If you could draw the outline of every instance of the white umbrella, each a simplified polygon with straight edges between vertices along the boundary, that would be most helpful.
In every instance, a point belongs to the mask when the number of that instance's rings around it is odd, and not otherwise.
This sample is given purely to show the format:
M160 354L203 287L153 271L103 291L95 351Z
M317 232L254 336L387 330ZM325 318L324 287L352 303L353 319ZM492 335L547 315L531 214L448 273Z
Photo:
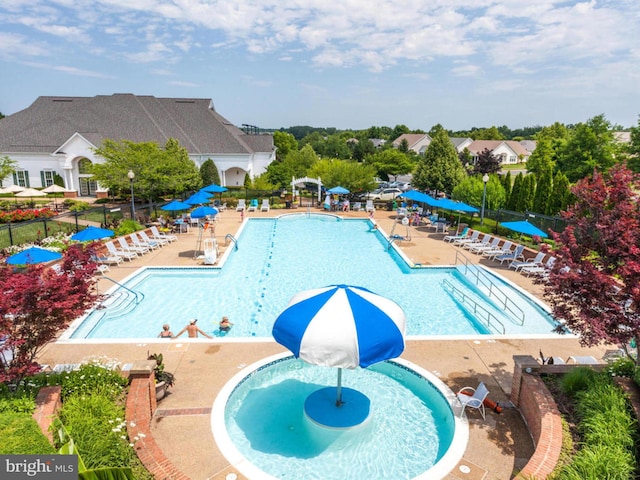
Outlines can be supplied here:
M43 189L42 192L49 193L60 193L69 192L70 190L64 187L60 186L56 184L53 184Z
M0 188L0 193L6 194L7 193L11 193L13 194L21 191L25 189L24 188L17 185L10 185L12 186L5 187L1 189Z
M20 198L29 197L40 197L48 195L43 191L32 188L27 188L15 194L15 197L22 197Z

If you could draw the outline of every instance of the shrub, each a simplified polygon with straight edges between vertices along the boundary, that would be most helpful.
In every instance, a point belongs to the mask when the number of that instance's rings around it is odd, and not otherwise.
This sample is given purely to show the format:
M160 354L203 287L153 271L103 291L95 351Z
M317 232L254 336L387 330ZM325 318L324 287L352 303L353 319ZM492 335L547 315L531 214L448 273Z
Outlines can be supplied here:
M128 219L129 220L123 220L118 226L115 233L116 236L123 236L144 229L144 226L138 223L137 221Z
M0 454L4 455L13 454L52 454L56 451L41 431L37 423L30 415L15 413L4 413L0 415L0 437L2 440L0 443Z
M573 369L562 377L560 385L564 393L570 396L574 396L579 392L587 389L595 381L596 373L591 369L587 367L578 367Z
M0 414L13 413L32 414L35 409L35 402L32 396L24 394L19 395L6 398L0 398Z
M605 367L604 371L611 376L624 377L633 377L635 373L636 369L634 361L631 358L625 357L619 358L614 361L606 367Z

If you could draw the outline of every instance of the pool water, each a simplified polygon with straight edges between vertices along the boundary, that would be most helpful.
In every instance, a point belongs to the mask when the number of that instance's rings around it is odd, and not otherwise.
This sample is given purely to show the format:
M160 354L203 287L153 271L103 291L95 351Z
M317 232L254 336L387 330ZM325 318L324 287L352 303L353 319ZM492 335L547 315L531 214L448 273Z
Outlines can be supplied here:
M175 333L192 318L197 318L199 327L210 334L219 335L217 326L222 316L227 316L235 326L225 335L230 338L271 338L271 329L276 318L296 292L334 284L349 284L363 287L393 300L404 309L407 319L407 336L499 334L477 319L441 286L445 279L493 312L506 327L507 333L524 334L549 334L554 327L548 314L520 292L500 280L512 299L526 307L527 321L521 326L498 308L455 267L410 268L379 231L371 229L369 220L345 219L324 215L292 215L273 219L249 219L238 237L238 250L232 250L223 268L206 267L178 268L161 267L145 269L125 281L126 288L144 294L144 300L134 308L114 307L93 311L79 324L72 326L69 333L73 339L136 339L156 337L164 323L169 323Z
M429 470L447 454L457 432L454 455L462 455L468 434L467 427L456 418L450 406L451 400L427 379L416 372L394 361L380 363L365 369L343 371L343 384L366 395L371 400L371 414L367 423L348 430L338 430L319 427L305 417L303 407L306 396L322 387L336 385L336 368L313 366L289 356L280 360L271 362L250 373L235 385L227 400L222 392L224 404L224 429L218 428L219 414L215 403L211 420L218 445L223 445L230 461L235 464L235 451L264 473L279 479L324 479L366 478L370 480L412 479ZM424 478L439 478L433 471ZM444 470L449 471L454 465L448 465ZM222 439L220 430L226 430ZM459 458L447 461L458 462Z

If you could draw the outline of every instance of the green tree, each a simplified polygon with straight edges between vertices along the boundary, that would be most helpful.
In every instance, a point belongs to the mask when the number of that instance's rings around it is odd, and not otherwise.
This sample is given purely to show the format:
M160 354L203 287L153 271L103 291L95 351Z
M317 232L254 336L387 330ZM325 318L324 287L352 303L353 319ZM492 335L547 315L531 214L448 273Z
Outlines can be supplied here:
M457 151L449 139L447 131L440 125L435 125L430 132L432 140L425 153L418 161L418 164L412 180L413 185L419 189L427 190L427 189L451 193L457 184L465 178L466 173L458 157Z
M523 189L524 176L521 171L515 178L512 186L511 191L505 206L509 210L514 211L518 211L519 196L520 198L522 187Z
M572 201L572 195L570 191L570 183L565 175L561 172L557 172L553 179L552 191L548 201L545 214L550 215L556 215L565 210Z
M532 211L543 214L547 211L547 205L551 194L552 184L552 172L548 169L537 180L533 202Z
M277 187L269 181L269 177L266 172L256 177L251 181L250 189L254 190L263 191L272 191Z
M497 127L493 126L489 128L478 129L471 132L469 136L475 140L503 140L506 138L502 134Z
M274 131L273 136L274 145L276 148L276 158L281 160L287 156L290 152L298 150L298 143L296 139L292 134L281 131Z
M307 144L299 150L292 151L281 161L276 160L267 167L268 181L272 184L282 188L287 188L290 184L293 177L297 178L305 176L314 163L318 161L318 156L312 147Z
M518 195L518 199L516 207L516 211L520 212L524 212L531 211L533 207L533 202L535 194L536 185L535 176L531 174L524 176L521 188Z
M18 162L14 161L9 157L5 155L5 156L0 157L0 185L2 185L5 179L9 176L14 173L17 166L18 166Z
M540 178L548 172L552 173L555 166L554 156L555 158L555 152L552 145L552 140L547 137L543 137L536 141L536 147L526 163L527 172L534 174L538 178Z
M350 161L335 159L323 159L316 162L307 174L311 178L321 178L322 182L328 189L339 185L348 189L351 193L355 193L371 191L375 185L374 178L376 173L373 166Z
M365 163L373 166L378 177L384 180L389 180L390 175L396 176L400 175L407 174L413 171L415 164L410 158L409 156L399 150L393 149L387 149L375 153L367 158Z
M630 143L626 147L626 153L628 156L627 165L630 170L635 173L640 173L640 117L639 117L637 126L631 128L630 135Z
M215 184L220 185L220 179L218 170L213 160L209 158L201 165L200 170L200 175L204 186Z
M511 196L512 183L511 172L507 170L507 173L503 175L499 176L505 192L505 204L507 204L509 200L510 194Z
M130 170L134 172L135 178L133 185L135 194L143 198L154 199L160 194L168 193L174 195L186 191L198 189L202 186L202 180L197 167L189 157L187 151L174 139L169 139L164 149L152 142L143 142L137 143L126 140L119 142L109 139L105 139L101 147L94 150L96 154L105 159L104 163L97 163L92 166L92 172L95 180L115 193L128 193L130 185L127 174Z
M610 128L610 124L603 115L599 115L587 121L576 126L560 155L557 162L558 168L565 173L570 182L574 182L592 174L596 168L602 172L606 172L616 163L615 159L616 147L613 133Z
M410 133L410 130L406 125L400 124L394 127L391 134L388 139L389 143L393 143L392 142L403 134L407 134Z
M468 176L461 181L452 191L452 198L480 208L482 204L482 199L484 192L484 183L480 175ZM504 205L506 198L505 191L500 179L497 175L490 175L487 184L485 203L485 209L496 210Z
M357 161L360 162L364 161L367 157L376 153L376 149L372 142L367 138L365 136L361 136L358 140L358 142L353 142L349 145L352 151L352 158Z

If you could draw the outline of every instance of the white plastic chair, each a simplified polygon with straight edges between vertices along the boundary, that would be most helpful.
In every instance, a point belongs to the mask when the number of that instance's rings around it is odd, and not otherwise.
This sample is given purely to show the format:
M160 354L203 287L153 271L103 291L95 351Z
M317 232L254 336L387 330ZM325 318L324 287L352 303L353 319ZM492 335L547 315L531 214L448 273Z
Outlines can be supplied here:
M269 201L268 199L264 199L262 200L261 211L264 212L268 212L270 209Z
M161 232L160 232L156 226L151 226L150 228L152 236L151 238L158 240L161 239L165 239L170 242L173 242L178 240L178 236Z
M236 211L243 211L247 208L246 207L245 199L239 199L236 207Z
M123 249L118 249L112 241L106 241L105 245L110 255L117 256L130 261L138 257L138 253L130 251L126 251Z
M484 421L485 417L485 410L484 401L489 394L488 390L483 382L480 382L477 388L469 387L463 387L456 395L456 396L462 407L460 414L462 416L466 407L478 409L479 410Z

